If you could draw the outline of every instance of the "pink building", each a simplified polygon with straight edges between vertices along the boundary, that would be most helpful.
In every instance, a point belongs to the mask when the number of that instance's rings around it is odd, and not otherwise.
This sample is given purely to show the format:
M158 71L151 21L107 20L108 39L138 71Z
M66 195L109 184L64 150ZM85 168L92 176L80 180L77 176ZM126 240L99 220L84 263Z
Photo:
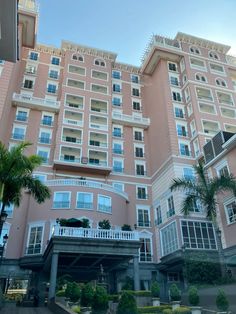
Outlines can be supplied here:
M80 281L97 280L102 264L111 292L121 288L127 276L134 277L134 289L148 289L152 280L158 278L165 287L174 281L182 284L183 249L202 250L217 256L217 246L216 235L211 222L206 221L204 211L197 204L192 213L187 219L180 214L183 195L177 192L171 193L169 187L174 177L194 177L192 166L203 154L203 146L221 130L236 133L236 96L236 59L227 55L230 47L179 32L174 40L158 36L153 37L145 54L140 68L117 62L115 53L63 41L60 48L38 45L33 49L22 47L20 61L15 64L0 61L0 139L10 148L24 140L33 143L27 153L43 156L44 162L35 175L49 186L52 192L52 198L39 206L26 191L20 207L8 209L8 218L2 234L9 234L1 269L1 278L29 279L29 286L36 285L43 292L45 282L50 282L50 298L55 294L56 276L69 273ZM235 242L232 233L234 221L227 220L221 215L222 235L226 252L232 252ZM58 226L58 217L75 221L89 220L90 229ZM99 222L105 219L111 223L111 230L102 231L98 229ZM122 226L129 224L133 231L123 231ZM232 160L236 152L232 150L229 156Z

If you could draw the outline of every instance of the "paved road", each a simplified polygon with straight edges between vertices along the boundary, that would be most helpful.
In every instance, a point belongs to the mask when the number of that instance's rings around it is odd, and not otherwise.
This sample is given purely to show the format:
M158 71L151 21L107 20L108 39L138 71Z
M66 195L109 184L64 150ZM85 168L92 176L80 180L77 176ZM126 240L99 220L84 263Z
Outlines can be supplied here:
M4 308L1 311L0 309L0 314L52 314L52 312L45 307L33 308L16 307L14 304L6 304Z

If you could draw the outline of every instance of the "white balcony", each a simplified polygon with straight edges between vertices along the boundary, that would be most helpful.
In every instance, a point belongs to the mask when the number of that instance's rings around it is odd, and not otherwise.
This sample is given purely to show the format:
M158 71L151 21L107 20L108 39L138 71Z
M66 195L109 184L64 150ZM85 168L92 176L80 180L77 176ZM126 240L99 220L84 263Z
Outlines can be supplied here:
M52 237L56 237L54 236L61 237L79 238L96 239L112 240L123 241L138 241L139 239L139 233L136 231L131 231L113 230L97 229L83 228L79 228L65 227L55 226L53 232Z
M55 112L59 111L60 106L60 102L58 101L53 100L49 99L37 98L30 95L24 94L18 94L14 93L12 99L13 103L17 104L15 105L20 105L26 107L34 109L45 110L47 110Z
M115 112L112 113L112 118L113 122L122 123L120 124L126 125L135 126L139 127L148 128L150 124L150 119L148 118L143 118L142 116L128 115Z

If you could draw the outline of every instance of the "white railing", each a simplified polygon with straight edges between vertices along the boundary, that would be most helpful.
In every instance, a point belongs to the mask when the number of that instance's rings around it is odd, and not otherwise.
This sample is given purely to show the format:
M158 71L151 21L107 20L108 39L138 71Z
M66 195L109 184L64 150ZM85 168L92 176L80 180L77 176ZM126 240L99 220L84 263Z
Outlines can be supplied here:
M139 239L139 234L137 231L133 231L111 230L99 229L81 228L77 228L67 227L55 226L54 229L52 237L55 236L79 238L97 239L112 240L136 241L140 240Z
M35 0L19 0L19 1L18 5L19 9L31 12L36 12L36 14L39 10L39 7L37 1Z
M59 109L60 105L60 102L58 101L53 100L49 99L37 98L30 95L24 94L20 94L14 93L13 96L12 100L17 102L21 102L30 104L44 106L49 107L53 109Z
M236 56L226 55L226 59L227 63L236 67Z
M149 54L153 48L154 47L162 47L167 48L172 50L176 50L178 51L182 50L180 43L176 40L167 38L159 35L153 35L148 45L145 50L145 51L141 60L142 63L144 63Z
M69 124L81 126L83 125L83 121L81 120L74 120L66 118L64 118L63 123L65 124Z
M102 189L110 192L115 193L123 197L128 200L128 194L115 188L110 185L94 181L87 180L69 179L58 179L56 180L50 180L46 181L46 185L49 186L76 186L92 188L97 189Z
M116 120L127 122L133 124L138 124L148 126L150 125L150 119L148 118L144 118L141 116L135 116L123 114L115 112L112 113L112 117L115 121Z

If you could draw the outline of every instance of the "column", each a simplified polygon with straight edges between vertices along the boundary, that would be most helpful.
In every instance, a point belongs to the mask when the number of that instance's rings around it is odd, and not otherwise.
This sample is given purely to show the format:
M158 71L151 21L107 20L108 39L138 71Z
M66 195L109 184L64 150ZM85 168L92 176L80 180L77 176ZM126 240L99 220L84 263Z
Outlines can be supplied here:
M140 282L139 267L139 255L135 256L133 258L134 276L134 290L136 291L140 290Z
M50 285L49 290L48 301L50 302L51 299L55 297L56 289L57 274L58 262L58 253L53 253L52 258L51 264L50 279Z

